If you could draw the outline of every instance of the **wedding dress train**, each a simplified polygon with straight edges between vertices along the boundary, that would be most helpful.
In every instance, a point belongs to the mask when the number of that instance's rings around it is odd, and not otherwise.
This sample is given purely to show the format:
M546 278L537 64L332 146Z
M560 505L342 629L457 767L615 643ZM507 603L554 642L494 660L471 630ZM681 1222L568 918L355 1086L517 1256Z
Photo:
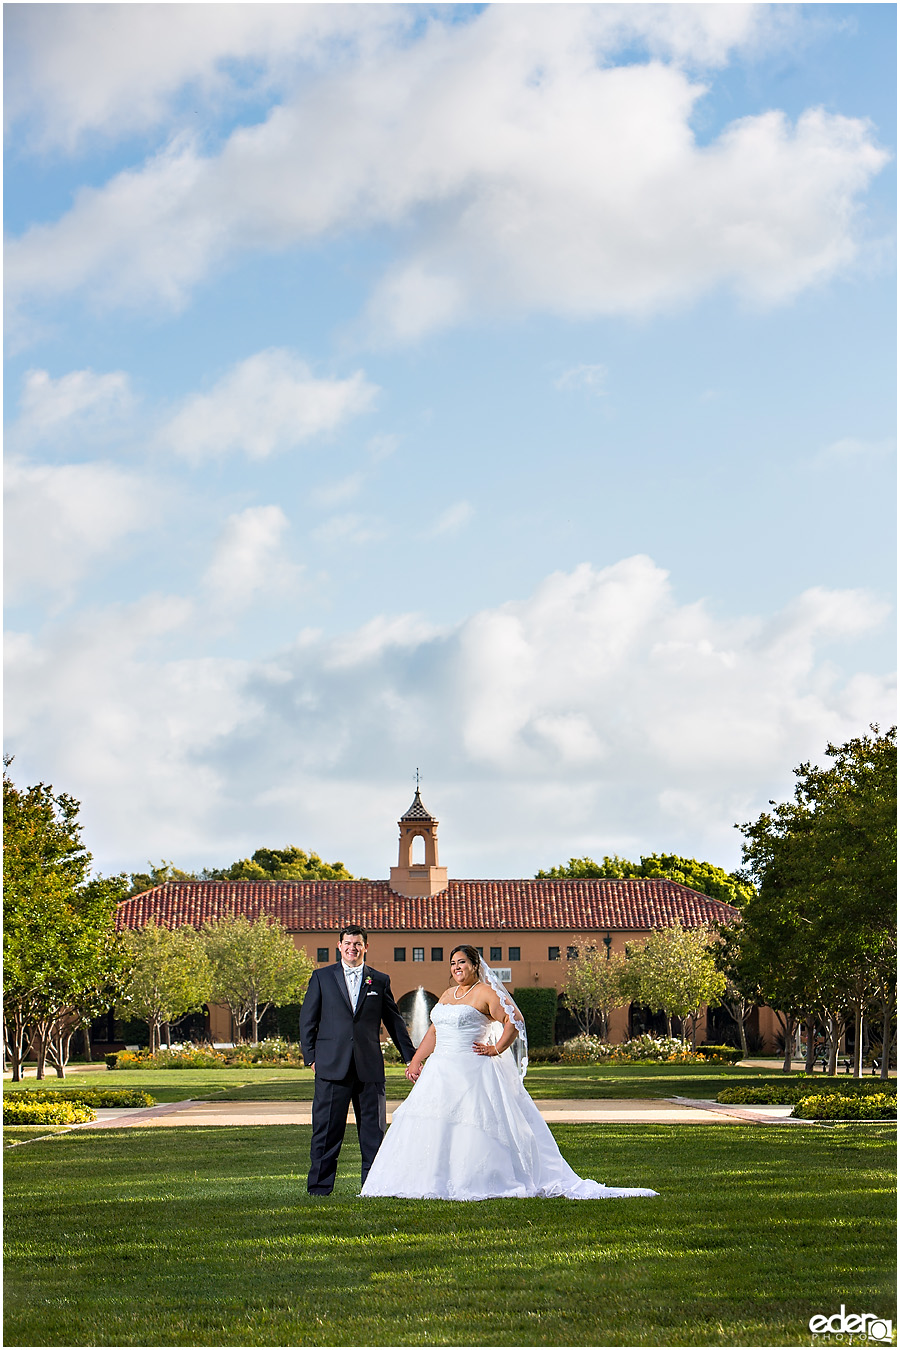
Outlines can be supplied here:
M550 1131L524 1087L511 1054L483 1056L473 1052L473 1043L487 1040L492 1021L471 1005L437 1004L430 1015L436 1030L436 1046L406 1101L399 1106L360 1193L365 1196L466 1200L496 1198L563 1197L580 1200L658 1195L654 1190L613 1188L578 1177L562 1157Z

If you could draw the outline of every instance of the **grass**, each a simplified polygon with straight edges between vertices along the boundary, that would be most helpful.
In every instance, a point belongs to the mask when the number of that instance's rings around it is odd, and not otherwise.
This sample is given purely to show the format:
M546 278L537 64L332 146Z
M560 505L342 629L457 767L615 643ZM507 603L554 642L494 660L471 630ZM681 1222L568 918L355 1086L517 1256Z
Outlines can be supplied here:
M614 1065L537 1065L529 1068L525 1084L534 1099L560 1099L607 1100L627 1098L664 1098L674 1096L712 1098L724 1087L785 1081L786 1075L773 1076L770 1070L719 1065L638 1063ZM187 1099L224 1100L312 1101L314 1082L311 1070L283 1068L153 1070L115 1070L99 1076L95 1071L70 1073L65 1080L45 1080L44 1086L93 1086L136 1087L151 1093L160 1103ZM387 1097L392 1100L402 1100L411 1089L400 1066L386 1066ZM5 1084L5 1092L37 1085L32 1077L19 1085ZM832 1081L822 1075L823 1086Z
M494 1201L471 1204L359 1199L356 1142L349 1131L334 1197L312 1200L304 1193L309 1128L178 1128L177 1141L169 1130L78 1131L6 1152L5 1344L9 1346L136 1345L248 1346L509 1345L809 1345L808 1317L847 1308L893 1317L895 1259L892 1187L895 1131L889 1127L570 1125L553 1128L564 1154L579 1173L613 1184L654 1186L659 1199L596 1202Z

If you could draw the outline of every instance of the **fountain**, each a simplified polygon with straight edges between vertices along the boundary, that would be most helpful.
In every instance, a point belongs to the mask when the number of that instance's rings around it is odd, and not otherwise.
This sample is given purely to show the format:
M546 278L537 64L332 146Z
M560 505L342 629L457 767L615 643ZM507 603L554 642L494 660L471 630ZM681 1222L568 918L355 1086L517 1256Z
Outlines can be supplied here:
M418 1048L430 1025L428 1000L424 988L420 985L415 994L410 1025L410 1036L414 1045Z

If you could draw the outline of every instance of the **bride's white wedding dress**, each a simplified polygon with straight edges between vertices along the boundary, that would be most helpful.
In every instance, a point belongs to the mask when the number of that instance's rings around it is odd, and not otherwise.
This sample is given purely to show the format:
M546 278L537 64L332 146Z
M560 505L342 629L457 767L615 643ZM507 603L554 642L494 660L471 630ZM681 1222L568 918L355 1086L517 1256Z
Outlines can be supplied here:
M430 1015L436 1030L436 1045L406 1101L399 1106L360 1193L365 1197L383 1196L476 1201L491 1198L562 1197L581 1200L656 1195L654 1190L612 1188L578 1177L562 1157L550 1131L524 1087L511 1054L484 1057L473 1051L473 1043L487 1040L492 1021L472 1006L437 1004Z

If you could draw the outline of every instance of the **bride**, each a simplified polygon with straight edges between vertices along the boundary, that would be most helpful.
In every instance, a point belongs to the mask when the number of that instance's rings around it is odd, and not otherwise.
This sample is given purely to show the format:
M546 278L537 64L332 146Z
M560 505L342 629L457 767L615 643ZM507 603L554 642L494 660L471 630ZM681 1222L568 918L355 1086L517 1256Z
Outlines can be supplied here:
M406 1075L415 1087L398 1108L361 1191L362 1197L382 1196L458 1200L537 1197L594 1199L657 1195L653 1190L612 1188L578 1177L561 1156L552 1134L522 1084L528 1057L524 1020L513 1000L473 947L464 944L453 949L450 966L453 983L430 1013L432 1024L407 1067ZM499 1038L494 1024L503 1026Z

